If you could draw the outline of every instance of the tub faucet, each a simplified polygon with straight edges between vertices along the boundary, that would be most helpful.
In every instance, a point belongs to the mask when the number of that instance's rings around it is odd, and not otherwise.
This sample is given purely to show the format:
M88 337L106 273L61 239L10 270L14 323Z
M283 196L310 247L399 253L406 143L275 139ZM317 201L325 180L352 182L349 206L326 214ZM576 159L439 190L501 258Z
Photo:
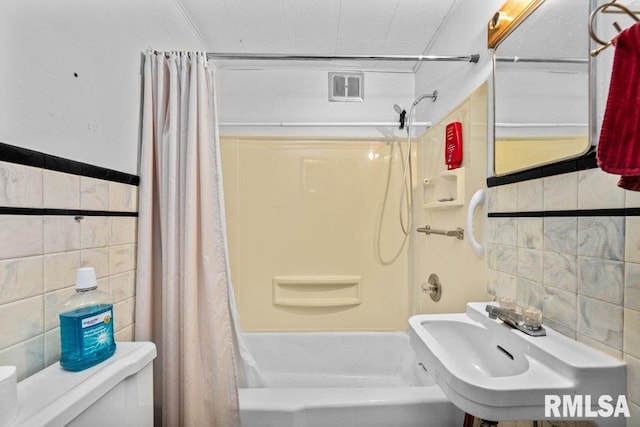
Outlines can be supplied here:
M538 324L534 325L527 323L522 315L516 312L512 309L507 309L488 304L485 309L487 312L490 319L500 319L505 323L531 336L545 336L546 334L544 327Z

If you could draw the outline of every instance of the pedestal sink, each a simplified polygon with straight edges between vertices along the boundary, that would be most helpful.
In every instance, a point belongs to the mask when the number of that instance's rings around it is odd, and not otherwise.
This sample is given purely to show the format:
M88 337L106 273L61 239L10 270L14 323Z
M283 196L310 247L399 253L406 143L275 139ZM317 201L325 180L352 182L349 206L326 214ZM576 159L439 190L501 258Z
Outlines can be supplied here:
M601 425L625 425L625 418L603 418L599 401L602 396L611 396L614 407L618 398L626 393L626 368L623 362L560 334L546 326L547 336L531 337L497 320L490 319L485 311L486 303L469 303L465 313L447 314L417 315L410 318L410 340L418 359L452 402L462 410L482 419L494 421L556 419L590 419ZM569 402L586 402L589 407L571 408L568 412L561 407L561 417L553 412L545 417L545 395L570 396Z

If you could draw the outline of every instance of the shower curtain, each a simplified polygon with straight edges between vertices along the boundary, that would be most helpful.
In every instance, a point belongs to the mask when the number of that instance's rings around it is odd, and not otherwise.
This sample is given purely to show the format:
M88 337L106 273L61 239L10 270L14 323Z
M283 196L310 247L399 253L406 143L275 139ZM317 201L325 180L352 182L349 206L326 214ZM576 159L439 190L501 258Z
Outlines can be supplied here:
M145 56L139 207L135 338L140 341L147 340L155 342L159 354L154 364L155 425L191 425L231 427L240 425L237 386L244 375L240 361L242 348L238 346L232 311L233 297L227 255L219 144L215 112L214 81L214 67L208 65L205 53L161 53L147 52Z

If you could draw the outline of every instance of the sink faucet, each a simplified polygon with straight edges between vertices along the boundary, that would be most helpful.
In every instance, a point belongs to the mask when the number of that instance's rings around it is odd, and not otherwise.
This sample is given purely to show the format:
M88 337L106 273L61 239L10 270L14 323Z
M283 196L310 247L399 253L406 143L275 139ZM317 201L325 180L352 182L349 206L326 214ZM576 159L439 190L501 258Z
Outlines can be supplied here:
M523 316L517 313L512 309L507 309L488 304L485 309L487 312L490 319L500 319L505 323L531 336L545 336L546 332L543 326L527 324Z

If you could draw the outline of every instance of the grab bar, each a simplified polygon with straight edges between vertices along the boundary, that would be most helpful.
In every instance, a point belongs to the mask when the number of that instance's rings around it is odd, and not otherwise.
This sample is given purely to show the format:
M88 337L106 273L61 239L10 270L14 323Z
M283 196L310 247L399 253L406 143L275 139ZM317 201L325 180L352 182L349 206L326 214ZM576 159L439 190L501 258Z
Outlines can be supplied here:
M457 227L457 229L448 231L443 230L433 229L428 225L424 226L426 227L417 228L417 232L428 234L426 235L435 234L442 235L451 237L455 237L460 240L464 240L464 229L461 227Z

